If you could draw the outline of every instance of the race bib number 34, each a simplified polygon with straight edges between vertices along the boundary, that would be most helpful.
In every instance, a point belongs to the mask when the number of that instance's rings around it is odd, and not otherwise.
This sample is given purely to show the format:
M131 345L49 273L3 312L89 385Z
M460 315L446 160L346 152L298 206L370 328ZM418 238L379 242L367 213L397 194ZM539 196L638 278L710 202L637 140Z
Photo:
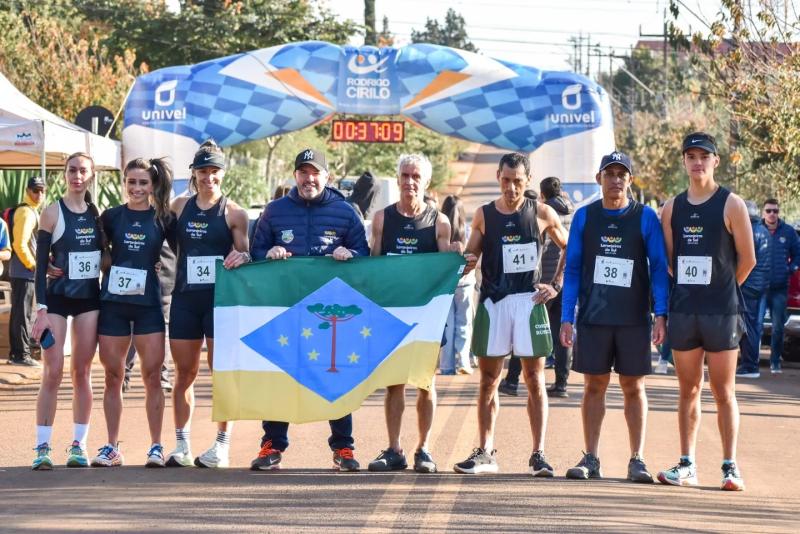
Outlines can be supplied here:
M709 285L711 280L712 268L712 258L708 256L678 256L677 266L678 284L684 285Z
M503 245L502 251L503 261L503 272L507 274L533 271L536 267L538 258L537 244L534 242L524 244L509 244Z
M602 256L596 256L594 275L594 283L597 284L630 288L631 284L632 273L634 261L630 259L618 258Z
M215 283L215 263L217 259L222 260L223 256L189 256L187 259L187 275L188 283L193 284L204 284Z
M69 265L68 268L68 275L69 279L76 280L99 278L100 272L101 251L97 250L86 252L70 252L68 258Z
M109 293L117 295L144 295L147 275L147 270L112 266L110 270L108 288Z

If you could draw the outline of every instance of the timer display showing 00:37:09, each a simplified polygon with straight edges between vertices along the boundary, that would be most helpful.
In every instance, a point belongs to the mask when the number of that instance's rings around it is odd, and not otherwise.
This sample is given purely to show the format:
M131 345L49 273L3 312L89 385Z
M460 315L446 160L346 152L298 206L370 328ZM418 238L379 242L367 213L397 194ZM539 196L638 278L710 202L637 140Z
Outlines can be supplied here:
M404 131L405 123L401 121L372 121L350 120L332 120L331 137L331 141L345 142L400 143L404 142Z

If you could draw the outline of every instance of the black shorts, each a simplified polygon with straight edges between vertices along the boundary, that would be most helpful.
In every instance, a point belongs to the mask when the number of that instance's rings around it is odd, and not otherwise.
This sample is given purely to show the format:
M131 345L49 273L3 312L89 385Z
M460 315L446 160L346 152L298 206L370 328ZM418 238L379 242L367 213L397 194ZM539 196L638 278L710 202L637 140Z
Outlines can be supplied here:
M72 298L61 295L47 295L47 299L48 313L56 314L68 319L69 316L76 317L84 313L100 310L100 303L99 299L88 299Z
M572 370L585 374L599 375L609 373L613 369L618 375L633 376L643 376L652 373L651 356L651 325L620 326L577 324L576 329L576 339L573 356Z
M673 350L686 351L701 348L708 352L718 352L737 349L744 332L744 323L740 314L718 314L706 315L675 313L669 313L667 327L669 341Z
M119 336L142 335L163 332L166 328L161 305L150 306L135 305L112 301L101 301L100 314L98 322L98 334L106 336Z
M189 339L194 340L214 337L214 289L206 290L179 292L173 293L170 311L169 322L171 339Z

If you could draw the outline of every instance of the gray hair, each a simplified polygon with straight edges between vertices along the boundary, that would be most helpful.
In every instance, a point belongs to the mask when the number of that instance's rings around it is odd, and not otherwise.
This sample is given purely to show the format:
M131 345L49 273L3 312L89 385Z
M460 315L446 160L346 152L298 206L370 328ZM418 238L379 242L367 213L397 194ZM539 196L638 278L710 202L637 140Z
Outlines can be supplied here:
M429 159L424 155L420 153L414 153L412 154L403 154L398 158L397 169L397 176L399 177L401 173L401 168L406 165L411 164L415 166L419 169L421 178L428 183L432 176L432 165Z

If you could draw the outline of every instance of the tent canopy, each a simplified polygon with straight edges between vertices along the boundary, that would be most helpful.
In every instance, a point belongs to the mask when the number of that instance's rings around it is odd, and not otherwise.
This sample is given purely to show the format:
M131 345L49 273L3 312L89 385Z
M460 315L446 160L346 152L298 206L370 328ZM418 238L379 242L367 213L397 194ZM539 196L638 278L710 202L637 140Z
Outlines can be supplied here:
M34 103L16 88L4 75L0 72L0 168L25 168L62 167L67 156L72 153L81 151L91 154L98 170L113 170L121 168L121 144L117 141L94 134L59 117Z

